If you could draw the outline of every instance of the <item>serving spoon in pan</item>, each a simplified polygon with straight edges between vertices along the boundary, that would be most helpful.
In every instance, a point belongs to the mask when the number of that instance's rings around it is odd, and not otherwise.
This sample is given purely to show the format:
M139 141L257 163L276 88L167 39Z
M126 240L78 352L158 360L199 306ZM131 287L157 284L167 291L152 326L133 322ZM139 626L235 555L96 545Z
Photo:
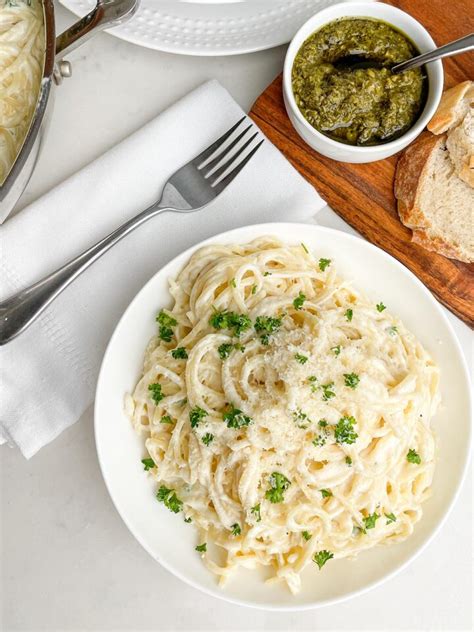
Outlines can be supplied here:
M443 58L474 50L474 32L468 35L431 51L419 55L403 62L393 65L390 69L393 74L398 74L404 71L422 66L427 63ZM334 62L335 68L343 70L353 70L370 68L379 69L387 66L381 62L371 59L359 54L350 54L342 57Z

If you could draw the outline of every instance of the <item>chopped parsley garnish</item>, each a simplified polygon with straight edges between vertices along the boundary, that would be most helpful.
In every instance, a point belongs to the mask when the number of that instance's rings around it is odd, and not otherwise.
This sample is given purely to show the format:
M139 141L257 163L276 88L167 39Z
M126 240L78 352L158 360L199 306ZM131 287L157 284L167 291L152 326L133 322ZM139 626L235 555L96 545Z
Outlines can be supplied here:
M251 289L251 293L252 295L256 294L257 289L257 285L255 284L254 284Z
M261 521L260 504L260 502L250 509L251 513L256 517L256 522L260 522Z
M148 386L148 389L151 393L151 397L153 401L157 404L165 397L163 393L162 392L162 388L161 384L157 383L153 383Z
M274 472L269 476L270 489L266 490L265 497L272 503L278 503L283 502L284 498L283 495L290 485L290 481L282 474L278 472Z
M232 343L222 343L218 348L218 353L221 359L223 360L227 358L230 354L234 346Z
M334 557L334 554L330 552L327 550L323 550L314 554L313 559L313 560L318 566L321 571L322 568L326 562Z
M331 350L337 357L341 352L341 345L339 345L332 347Z
M353 310L349 308L349 309L346 310L345 314L344 314L348 322L352 321L353 315Z
M269 334L273 333L278 330L281 325L281 318L262 316L257 316L255 323L255 329L257 333L262 333Z
M298 353L295 354L295 359L301 364L303 365L304 364L308 361L309 358L306 356L302 354Z
M305 244L302 242L301 241L301 245L304 250L308 255L309 253L309 251Z
M214 435L210 433L207 433L202 436L202 441L207 447L213 441L214 437Z
M178 513L182 509L183 503L177 496L174 490L168 488L162 485L157 492L156 497L159 501L164 503L167 508L174 513Z
M302 532L302 537L307 541L309 541L311 539L312 535L311 533L305 530L305 531Z
M333 382L326 384L321 386L321 387L323 391L323 395L322 400L326 401L334 397L335 397L335 392L332 390L334 386Z
M152 458L145 458L141 460L141 462L144 466L144 470L147 471L155 467L157 467L156 466Z
M245 346L239 343L235 343L234 346L234 347L236 350L240 350L243 353L245 350Z
M319 434L312 440L312 444L316 447L321 447L325 445L326 441L326 437L320 434Z
M231 405L231 409L223 414L223 420L227 422L227 427L237 429L247 426L252 423L252 419L248 416L247 416L240 410Z
M159 325L159 338L166 342L170 342L173 335L172 327L177 326L177 321L162 310L161 310L157 316L156 319Z
M217 311L210 317L209 324L217 330L226 329L233 329L236 336L238 336L243 332L250 328L252 323L249 317L244 314L238 314L228 311L221 312Z
M317 384L318 380L317 377L313 375L308 377L308 380L311 384L311 392L315 392L321 387Z
M305 294L300 291L298 295L293 301L293 305L296 310L301 310L306 299L306 298Z
M191 523L192 521L192 517L186 517L188 518L184 518L184 522L187 523Z
M230 285L234 288L236 288L236 283L235 278L232 278L230 282Z
M328 423L325 419L321 419L320 421L319 419L318 425L323 428L327 427Z
M304 429L308 427L308 426L307 422L311 422L311 421L308 417L308 415L298 408L297 410L292 413L294 421L296 422L299 428L303 428Z
M198 406L196 406L190 411L189 416L189 417L192 429L193 428L197 427L199 424L208 414L207 412Z
M389 335L393 337L397 335L398 331L397 327L395 326L391 326L388 330Z
M331 259L324 258L320 258L319 261L319 267L321 271L324 271L331 263Z
M270 335L269 334L265 334L260 337L260 340L262 344L262 345L267 346L269 345L270 337Z
M358 436L353 427L356 422L355 418L352 416L343 416L338 422L335 427L335 436L336 442L340 444L342 443L353 444L356 440Z
M161 416L160 423L165 424L173 424L175 423L173 419L168 415Z
M203 553L207 552L207 543L202 543L204 544L197 545L195 548L195 550L201 553Z
M272 274L271 272L267 271L265 271L263 275L264 277L269 276Z
M375 528L376 524L376 522L380 517L380 515L375 512L374 513L369 515L369 516L363 518L364 525L366 530L370 529Z
M382 303L384 302L381 302L376 305L376 308L379 313L380 312L384 311L386 308L386 306Z
M386 524L387 525L392 523L396 521L397 519L395 515L392 512L388 514L384 514L387 519Z
M360 381L360 379L358 375L354 373L348 373L350 374L345 373L344 375L345 383L346 386L351 388L354 389L356 388Z
M421 464L421 458L417 452L413 449L410 449L407 454L407 461L414 464Z
M352 466L352 458L350 456L346 456L345 458L345 462L349 467Z
M231 531L232 535L237 536L241 534L241 528L239 524L238 523L234 523L231 527Z
M327 498L333 495L331 491L327 489L321 489L320 491L322 495L323 498Z
M172 350L171 353L173 358L176 359L188 359L188 355L186 349L183 347L179 347L177 348Z

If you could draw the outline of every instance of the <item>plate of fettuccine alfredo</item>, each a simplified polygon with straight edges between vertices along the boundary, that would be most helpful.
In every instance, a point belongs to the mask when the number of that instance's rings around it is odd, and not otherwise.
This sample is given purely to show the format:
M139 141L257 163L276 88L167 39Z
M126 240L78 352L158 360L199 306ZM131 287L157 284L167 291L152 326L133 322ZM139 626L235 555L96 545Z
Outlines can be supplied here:
M403 568L427 545L448 515L464 476L470 444L471 404L466 367L456 339L439 304L415 276L393 258L363 240L327 228L296 224L268 224L241 228L214 237L186 251L158 271L134 299L117 326L104 357L97 388L95 426L100 465L112 500L133 535L158 562L183 580L208 593L236 603L261 608L294 610L332 604L370 589Z

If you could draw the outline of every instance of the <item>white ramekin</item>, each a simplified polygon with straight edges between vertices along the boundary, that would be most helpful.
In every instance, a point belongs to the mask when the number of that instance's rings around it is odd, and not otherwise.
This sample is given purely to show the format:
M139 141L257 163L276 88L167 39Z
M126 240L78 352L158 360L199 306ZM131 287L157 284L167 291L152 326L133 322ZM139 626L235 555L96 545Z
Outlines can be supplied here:
M308 20L296 34L291 42L286 55L283 74L283 93L286 110L293 125L300 136L316 151L328 157L339 161L355 163L366 163L383 159L396 153L405 147L420 134L437 109L443 89L444 74L442 64L440 60L427 64L426 68L428 76L428 92L427 99L423 112L415 123L405 134L393 141L374 146L364 147L354 146L333 140L318 131L304 118L297 105L293 94L291 76L295 57L304 41L313 33L325 25L339 18L346 17L368 17L380 19L392 25L410 38L421 53L434 49L436 45L429 33L418 21L403 11L392 6L377 2L343 2L321 11Z

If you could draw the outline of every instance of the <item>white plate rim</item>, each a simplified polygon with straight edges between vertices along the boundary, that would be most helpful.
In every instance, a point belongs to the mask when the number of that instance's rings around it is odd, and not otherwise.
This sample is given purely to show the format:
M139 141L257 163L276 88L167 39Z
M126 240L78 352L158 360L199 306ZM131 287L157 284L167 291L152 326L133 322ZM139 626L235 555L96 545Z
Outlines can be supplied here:
M402 273L410 275L420 291L427 297L445 325L459 360L467 390L467 397L469 417L469 434L462 473L443 515L427 538L413 554L389 573L359 589L331 599L322 600L316 603L279 606L271 604L259 604L236 598L219 589L213 590L197 583L163 560L157 561L154 553L141 537L135 533L127 518L119 508L114 498L102 460L98 426L98 404L101 386L109 353L119 333L120 328L128 313L140 299L146 288L152 284L157 276L166 275L168 270L174 266L177 259L189 259L193 252L205 246L250 229L255 232L254 239L259 235L270 235L275 228L301 229L302 233L309 230L316 230L328 236L335 234L359 242L361 238L339 230L314 224L291 222L272 222L258 224L246 225L216 234L188 248L174 257L155 273L138 292L126 308L116 325L105 351L98 376L94 409L94 437L99 465L107 490L116 510L132 535L155 561L176 577L196 589L218 599L237 605L259 610L279 612L293 612L318 609L344 602L364 594L394 578L419 557L433 541L447 520L458 498L464 483L471 457L473 428L473 400L467 363L454 330L440 304L424 284L403 264L383 250L366 240L362 240L370 250L377 251L378 255L392 262Z

